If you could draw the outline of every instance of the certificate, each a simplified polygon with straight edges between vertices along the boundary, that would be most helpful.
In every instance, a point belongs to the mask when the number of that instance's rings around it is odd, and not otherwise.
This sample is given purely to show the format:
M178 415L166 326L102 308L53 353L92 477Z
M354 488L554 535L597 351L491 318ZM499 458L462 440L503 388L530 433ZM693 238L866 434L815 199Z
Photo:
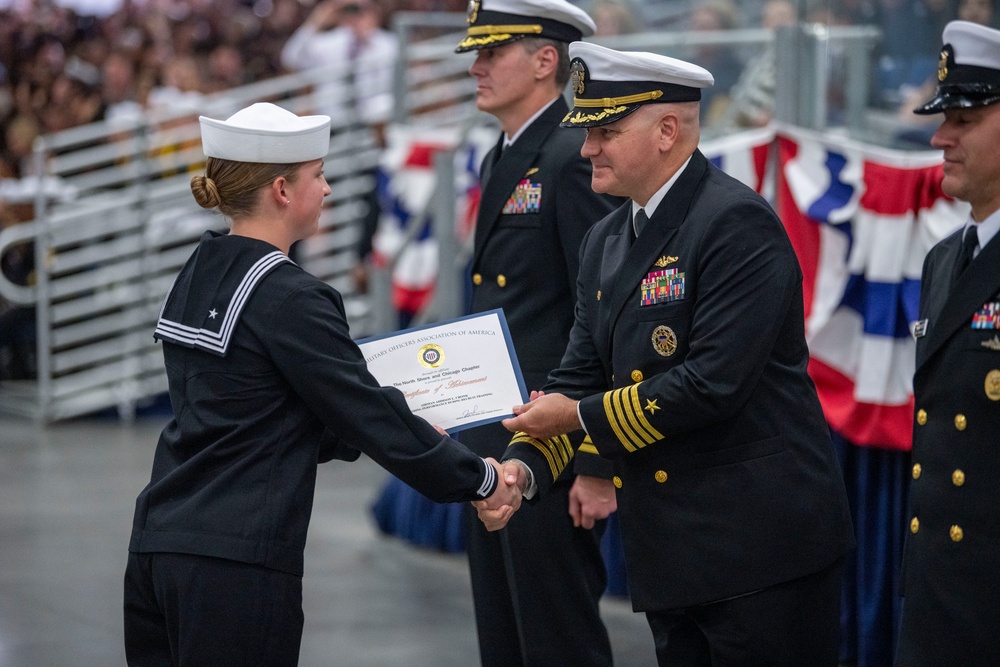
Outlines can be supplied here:
M369 370L382 386L394 386L403 393L412 412L452 433L513 416L512 406L527 402L527 394L502 308L425 327L409 329L384 336L365 339L358 342Z

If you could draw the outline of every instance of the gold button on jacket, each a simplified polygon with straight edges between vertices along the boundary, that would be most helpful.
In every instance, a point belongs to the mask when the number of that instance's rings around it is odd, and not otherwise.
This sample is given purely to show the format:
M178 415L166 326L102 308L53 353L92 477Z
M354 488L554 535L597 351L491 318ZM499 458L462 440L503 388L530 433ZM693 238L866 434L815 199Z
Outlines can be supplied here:
M654 476L656 481L660 483L667 482L668 476L666 472L662 470L657 470Z
M472 276L472 280L475 286L476 285L481 285L483 278L482 280L482 275L478 273L477 273Z
M641 382L643 379L643 373L638 370L633 370L631 373L631 379L635 382Z
M620 477L616 475L616 476L613 477L613 483L616 488L621 489L622 487L622 481Z
M960 431L964 431L967 426L967 420L964 414L957 414L954 419L954 424L956 429Z
M957 542L961 541L964 537L964 533L961 527L957 525L952 525L949 533L952 541Z
M507 283L506 277L502 274L501 274L497 276L497 282L498 286L503 287L505 287Z
M910 523L910 527L911 533L917 533L919 529L919 521L917 517L913 517Z
M917 413L916 417L918 425L925 425L927 421L927 413L924 409L920 409Z
M952 474L952 481L954 485L959 487L965 484L965 473L960 469L956 469Z
M921 476L922 468L919 463L915 463L912 468L912 477L915 481L917 479Z

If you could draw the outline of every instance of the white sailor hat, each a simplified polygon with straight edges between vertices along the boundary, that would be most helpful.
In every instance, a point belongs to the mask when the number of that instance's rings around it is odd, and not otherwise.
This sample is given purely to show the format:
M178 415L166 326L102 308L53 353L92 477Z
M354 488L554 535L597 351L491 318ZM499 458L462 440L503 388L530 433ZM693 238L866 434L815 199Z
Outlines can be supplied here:
M299 163L326 157L329 150L330 130L330 117L325 115L298 116L272 103L256 103L237 112L223 121L200 116L203 151L206 156L241 162L283 164Z
M985 106L1000 102L1000 31L975 23L964 21L951 21L945 27L943 33L943 45L938 65L938 84L934 98L914 110L915 114L931 114L954 108L969 108Z
M454 49L459 52L495 47L528 37L539 37L565 42L574 42L595 33L596 25L587 13L565 0L469 0L467 15L468 30L466 38Z
M714 78L706 69L671 57L645 52L623 52L584 42L577 42L569 45L571 64L571 82L574 95L574 105L560 124L564 127L591 127L608 124L623 118L645 104L696 101L701 100L701 89L714 85Z

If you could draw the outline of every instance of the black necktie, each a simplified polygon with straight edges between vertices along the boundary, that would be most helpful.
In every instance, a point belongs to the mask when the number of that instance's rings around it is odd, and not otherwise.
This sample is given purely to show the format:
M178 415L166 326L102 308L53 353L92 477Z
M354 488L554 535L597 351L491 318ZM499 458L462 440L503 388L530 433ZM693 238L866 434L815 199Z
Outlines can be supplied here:
M502 150L504 137L502 133L491 154L488 160L484 160L481 166L480 181L481 187L484 191L492 174L494 166L498 163Z
M975 249L978 245L978 235L976 227L971 227L966 230L961 251L955 266L954 280L958 280L972 261Z
M648 220L647 216L643 209L640 208L635 214L633 223L633 227L636 238L640 235Z

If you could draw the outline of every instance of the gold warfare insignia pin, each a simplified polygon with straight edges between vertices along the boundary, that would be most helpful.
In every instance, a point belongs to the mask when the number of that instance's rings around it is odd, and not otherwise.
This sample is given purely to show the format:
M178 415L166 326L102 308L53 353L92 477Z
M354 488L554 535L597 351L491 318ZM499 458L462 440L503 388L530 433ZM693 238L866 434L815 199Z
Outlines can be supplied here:
M584 93L586 84L586 69L583 61L577 58L572 61L570 74L571 76L572 89L576 95L581 95Z
M534 167L530 169L525 173L524 178L526 178L538 172L540 168Z
M444 360L444 350L436 344L431 343L423 346L418 353L418 359L420 364L428 368L436 368L442 364Z
M676 351L678 342L676 334L671 328L664 325L660 325L655 328L652 334L652 344L655 351L660 355L666 357L670 357Z
M675 256L662 256L656 261L655 265L660 268L663 268L674 262L678 261L679 258Z
M993 369L987 374L984 383L986 396L991 400L996 401L1000 400L1000 370Z
M467 11L467 24L474 24L478 16L478 12L480 8L481 4L481 0L469 0Z
M948 74L948 62L951 46L947 44L942 50L939 57L937 75L939 81L944 81Z
M995 351L1000 351L1000 338L998 335L994 335L992 339L985 340L980 343L981 346Z

